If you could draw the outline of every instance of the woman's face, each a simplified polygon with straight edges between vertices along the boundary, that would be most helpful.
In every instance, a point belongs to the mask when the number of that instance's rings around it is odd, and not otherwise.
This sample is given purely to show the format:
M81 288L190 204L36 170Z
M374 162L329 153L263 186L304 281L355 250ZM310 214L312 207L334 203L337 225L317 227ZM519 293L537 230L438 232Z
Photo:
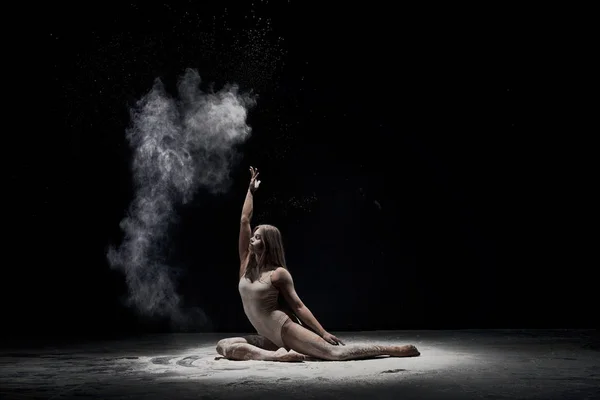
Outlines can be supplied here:
M264 249L264 243L262 237L262 228L257 228L259 229L256 229L250 241L250 247L253 252L257 254L261 254Z

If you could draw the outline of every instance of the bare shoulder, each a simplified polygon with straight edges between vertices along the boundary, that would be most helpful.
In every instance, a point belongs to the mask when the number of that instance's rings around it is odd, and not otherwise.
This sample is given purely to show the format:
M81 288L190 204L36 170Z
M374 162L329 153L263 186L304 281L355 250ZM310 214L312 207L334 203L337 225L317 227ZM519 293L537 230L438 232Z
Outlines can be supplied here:
M275 269L271 276L271 279L272 283L276 285L283 284L291 283L292 281L292 277L290 273L287 269L282 267L277 267L279 268Z

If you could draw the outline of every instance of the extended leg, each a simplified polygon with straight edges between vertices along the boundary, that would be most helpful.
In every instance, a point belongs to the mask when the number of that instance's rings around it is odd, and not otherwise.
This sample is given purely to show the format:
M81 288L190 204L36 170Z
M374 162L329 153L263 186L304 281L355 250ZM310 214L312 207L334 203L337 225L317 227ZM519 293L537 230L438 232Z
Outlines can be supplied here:
M231 360L253 360L276 361L284 361L288 362L301 361L306 357L295 352L289 352L285 349L279 347L267 339L259 335L250 335L243 337L238 337L222 339L217 344L217 352L224 357Z
M409 357L421 355L414 345L395 346L377 345L332 345L313 332L296 323L290 321L284 325L282 332L282 338L286 346L300 353L317 358L333 361L351 360L369 358L383 355L387 355L395 357Z

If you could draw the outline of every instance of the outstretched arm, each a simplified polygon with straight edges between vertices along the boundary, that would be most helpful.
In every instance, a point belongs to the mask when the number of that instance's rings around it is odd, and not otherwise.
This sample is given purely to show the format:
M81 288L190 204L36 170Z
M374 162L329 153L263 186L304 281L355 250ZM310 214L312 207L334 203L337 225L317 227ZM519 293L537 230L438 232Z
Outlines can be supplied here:
M316 333L330 343L335 345L340 344L344 345L344 343L336 337L327 332L320 324L307 306L300 299L295 290L292 277L288 270L284 268L279 268L271 275L271 280L273 284L282 294L294 312L300 319L303 323L312 329Z
M248 189L243 206L240 224L239 249L240 261L244 260L248 254L249 250L249 246L251 234L251 229L250 222L252 217L253 209L253 193Z
M249 254L249 246L251 234L251 228L250 224L253 212L253 195L260 183L260 181L256 180L258 173L257 169L250 167L251 177L250 183L243 206L240 224L240 228L238 248L240 259L240 278L245 272L244 270L247 263L246 261Z

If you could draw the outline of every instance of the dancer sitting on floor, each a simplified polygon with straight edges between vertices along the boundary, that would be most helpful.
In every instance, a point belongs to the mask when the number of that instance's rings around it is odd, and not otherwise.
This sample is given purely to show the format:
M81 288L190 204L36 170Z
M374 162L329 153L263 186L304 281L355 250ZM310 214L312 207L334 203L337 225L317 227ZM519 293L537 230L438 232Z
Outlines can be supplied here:
M238 286L246 315L258 334L241 337L221 339L217 345L217 352L227 359L239 360L300 361L310 359L335 360L351 360L386 355L397 357L419 356L419 352L414 345L346 345L341 340L324 329L295 291L292 277L286 266L283 244L280 232L276 227L269 225L259 225L252 230L250 224L253 211L253 196L259 185L258 170L250 167L251 177L242 212L240 224L239 247L240 265ZM286 302L278 302L280 294Z

